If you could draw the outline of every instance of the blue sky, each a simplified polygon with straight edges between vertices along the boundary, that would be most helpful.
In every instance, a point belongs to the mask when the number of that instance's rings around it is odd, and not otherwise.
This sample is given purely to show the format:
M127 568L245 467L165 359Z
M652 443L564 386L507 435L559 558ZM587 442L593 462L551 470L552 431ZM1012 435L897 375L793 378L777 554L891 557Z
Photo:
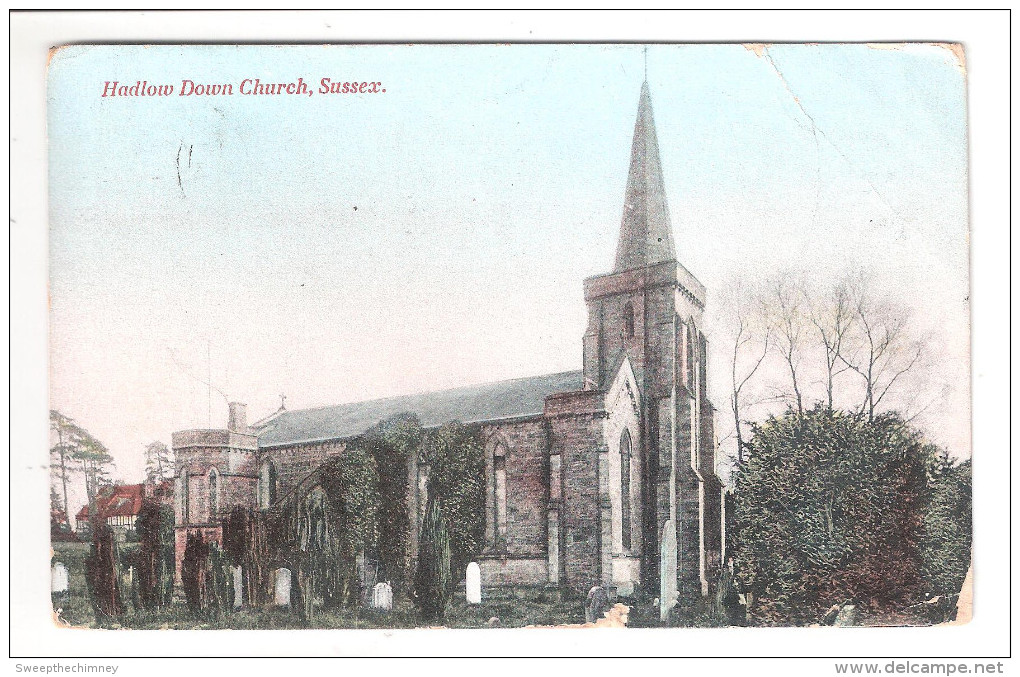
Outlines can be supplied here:
M476 46L249 47L67 47L52 57L49 76L51 347L52 405L77 419L111 447L126 480L138 476L143 443L210 422L204 371L232 398L248 402L253 419L274 411L282 391L295 408L579 368L585 319L581 280L612 268L643 61L640 45L480 45ZM774 45L759 53L740 45L653 45L648 48L648 75L679 258L714 294L737 274L753 278L796 267L823 276L861 265L915 312L922 329L938 331L947 373L959 380L935 437L968 454L968 277L965 77L952 52L940 46ZM104 81L195 82L288 81L300 76L314 86L322 79L382 81L386 94L352 96L101 98ZM726 382L714 356L713 399L725 403ZM226 421L225 401L213 394L211 424Z

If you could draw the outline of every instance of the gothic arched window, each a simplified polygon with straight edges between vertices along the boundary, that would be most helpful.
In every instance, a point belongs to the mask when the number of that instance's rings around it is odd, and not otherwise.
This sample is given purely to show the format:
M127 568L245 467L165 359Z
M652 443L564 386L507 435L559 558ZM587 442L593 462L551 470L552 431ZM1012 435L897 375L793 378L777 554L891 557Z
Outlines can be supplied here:
M502 443L497 443L493 451L493 530L495 545L497 549L505 548L506 542L507 518L507 494L506 471L506 449Z
M632 443L629 430L624 428L620 442L620 465L621 507L622 549L629 550L632 546L632 503L631 480Z
M266 509L272 506L276 502L277 494L277 473L275 465L272 461L266 460L261 467L258 486L259 502L260 509Z
M219 497L218 474L217 469L213 468L209 471L208 482L208 488L209 494L208 498L209 514L209 521L211 522L216 520L219 514Z
M623 308L624 333L627 338L632 338L635 334L635 321L633 305L628 301Z

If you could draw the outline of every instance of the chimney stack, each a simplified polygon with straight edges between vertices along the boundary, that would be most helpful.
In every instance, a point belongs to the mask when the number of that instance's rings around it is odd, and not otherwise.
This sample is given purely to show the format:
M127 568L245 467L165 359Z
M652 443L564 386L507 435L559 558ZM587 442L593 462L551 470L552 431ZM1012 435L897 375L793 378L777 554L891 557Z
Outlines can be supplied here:
M246 419L246 404L237 402L228 403L229 410L228 425L228 431L243 434L248 434L248 429Z

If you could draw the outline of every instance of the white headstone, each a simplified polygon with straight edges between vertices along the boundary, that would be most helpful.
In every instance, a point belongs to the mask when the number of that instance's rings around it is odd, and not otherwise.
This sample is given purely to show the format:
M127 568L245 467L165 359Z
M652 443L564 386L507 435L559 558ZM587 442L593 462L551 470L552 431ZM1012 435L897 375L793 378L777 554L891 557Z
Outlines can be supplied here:
M68 568L61 562L54 562L51 573L51 593L63 593L67 591L69 586Z
M274 597L274 604L278 606L289 606L291 599L291 573L289 569L285 568L280 568L276 570L275 592Z
M677 534L672 520L668 520L663 527L660 550L660 620L666 621L672 608L677 601Z
M374 586L372 597L372 608L388 611L392 609L392 590L391 585L387 582L380 582Z
M243 572L241 566L232 566L233 590L233 606L235 609L243 607Z
M468 604L481 604L481 598L480 568L477 562L472 562L467 566L466 573L466 600Z

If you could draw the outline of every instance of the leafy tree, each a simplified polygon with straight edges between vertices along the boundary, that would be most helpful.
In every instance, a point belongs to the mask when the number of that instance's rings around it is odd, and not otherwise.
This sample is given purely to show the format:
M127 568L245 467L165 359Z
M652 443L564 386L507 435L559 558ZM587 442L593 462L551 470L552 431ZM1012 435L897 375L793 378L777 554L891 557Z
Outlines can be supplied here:
M146 445L145 453L146 465L145 470L146 482L157 484L174 476L174 464L172 454L166 444L160 441L154 441Z
M83 436L77 443L73 453L73 458L79 465L85 480L85 486L89 507L89 516L95 532L95 522L98 518L96 501L101 487L106 486L112 483L110 472L114 465L114 461L107 449L101 442L86 431L82 430Z
M747 448L746 462L735 473L735 562L738 580L749 597L749 612L756 622L766 624L808 623L817 621L829 606L853 600L867 611L878 612L901 609L920 601L931 587L925 577L923 542L928 536L943 544L945 539L934 532L926 532L925 517L931 494L927 471L936 448L894 413L869 418L869 413L847 414L819 405L801 415L791 411L755 426Z
M485 467L484 446L478 427L451 422L429 432L424 442L423 457L430 467L427 491L429 499L436 498L436 506L444 519L450 542L451 564L458 576L464 571L468 563L477 557L484 546L485 522Z

